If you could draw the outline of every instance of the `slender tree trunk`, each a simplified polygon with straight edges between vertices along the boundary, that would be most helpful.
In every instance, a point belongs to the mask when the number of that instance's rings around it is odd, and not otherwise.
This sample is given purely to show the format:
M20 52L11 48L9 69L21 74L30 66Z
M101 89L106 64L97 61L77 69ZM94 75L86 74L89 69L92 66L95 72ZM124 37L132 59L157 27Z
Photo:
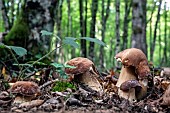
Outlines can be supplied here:
M125 4L125 13L124 17L123 30L123 34L122 39L123 37L123 43L122 50L126 49L127 48L128 38L127 40L128 36L128 29L129 19L128 19L130 11L132 4L132 0L129 1L125 0L124 0ZM129 2L130 2L130 3L129 4Z
M105 42L105 38L106 24L107 20L109 16L110 8L109 10L110 4L110 0L107 1L106 14L107 15L104 15L105 11L104 2L104 0L102 0L102 23L101 21L102 27L102 41ZM100 56L99 54L100 60L100 66L102 70L104 67L104 47L102 46L100 46Z
M10 30L10 24L9 17L7 15L8 12L6 7L5 4L5 0L0 0L0 11L1 9L3 19L5 30L6 31Z
M162 60L161 62L162 57L162 53L161 50L162 52L161 40L162 42L161 37L161 23L159 23L158 27L159 33L158 31L159 35L158 33L159 46L159 57L160 67L162 64Z
M164 8L164 21L165 19L164 26L164 42L165 44L163 52L163 63L165 63L166 65L167 59L167 51L168 53L167 48L167 14L166 7L166 3L165 1Z
M144 0L132 0L132 8L133 6L132 15L132 31L133 29L132 34L132 47L140 49L147 55L147 50L146 35L146 2L148 1Z
M115 27L116 35L116 41L115 54L117 54L120 50L120 1L118 0L116 0L116 5L115 3L116 9L116 19L115 17L116 25L116 29ZM115 60L115 65L117 68L118 64Z
M149 52L149 56L151 53L151 47L153 42L152 39L152 22L153 14L155 10L156 6L156 2L153 0L154 6L153 4L151 15L149 19L148 18L147 23L149 23L149 50L150 48ZM151 60L151 58L148 59Z
M157 15L157 19L155 25L154 31L153 42L151 48L151 54L150 52L151 61L153 61L153 55L154 53L156 40L157 32L158 23L160 19L160 12L161 8L162 0L160 0L159 3L160 3L158 9Z
M90 36L91 38L95 38L95 32L96 18L98 7L98 0L92 0L91 13L91 23L90 32ZM92 42L90 42L89 49L89 56L92 61L93 61L94 55L94 43Z
M79 0L79 6L80 12L79 10L80 16L80 29L81 37L85 37L86 36L85 29L85 22L84 15L83 17L84 11L83 0ZM87 52L86 47L86 40L81 40L81 56L86 57L87 57L87 55L86 50Z

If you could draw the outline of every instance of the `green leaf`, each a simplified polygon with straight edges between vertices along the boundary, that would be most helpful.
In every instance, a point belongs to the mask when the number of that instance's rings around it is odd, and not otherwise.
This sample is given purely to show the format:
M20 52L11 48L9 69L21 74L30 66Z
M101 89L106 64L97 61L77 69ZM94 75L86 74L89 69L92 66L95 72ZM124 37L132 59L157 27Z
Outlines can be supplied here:
M65 64L64 67L67 68L72 68L72 69L77 67Z
M73 46L75 48L79 48L79 45L75 42L76 40L76 38L70 37L65 37L65 40L64 38L63 43L67 44L68 45Z
M63 64L53 63L49 64L53 66L56 68L63 68L65 66Z
M14 46L6 46L7 48L12 49L15 53L21 57L25 55L26 53L27 55L27 50L25 48Z
M86 37L82 37L79 39L84 39L88 41L96 43L103 46L106 46L106 44L102 41L98 39L94 38Z
M75 68L77 67L65 64L63 65L64 64L54 63L49 64L53 66L56 68L64 68L62 67L67 68Z
M41 30L41 32L39 32L43 35L41 36L48 35L52 35L54 33L50 32L49 32L45 30Z
M6 46L2 43L0 43L0 48L6 48Z

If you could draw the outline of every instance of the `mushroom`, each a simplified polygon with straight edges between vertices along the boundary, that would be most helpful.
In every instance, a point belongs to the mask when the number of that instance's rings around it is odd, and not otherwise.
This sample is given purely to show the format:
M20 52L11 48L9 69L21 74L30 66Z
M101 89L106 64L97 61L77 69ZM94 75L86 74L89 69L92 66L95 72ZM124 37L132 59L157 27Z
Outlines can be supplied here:
M136 101L137 99L136 100L136 95L141 89L142 88L140 83L138 82L140 81L134 80L130 80L123 82L120 86L120 90L123 91L124 91L123 96L124 97L129 97L127 99L130 101Z
M39 94L40 94L40 90L38 85L36 83L28 81L16 81L18 82L14 83L10 89L10 92L15 95L16 95L14 102L15 103L21 103L25 102L30 101L34 98Z
M78 82L83 83L89 87L93 90L98 91L96 92L102 91L102 87L98 80L99 74L99 73L95 67L93 62L90 60L86 58L80 57L76 57L78 58L74 58L67 62L65 63L72 66L74 66L77 68L66 68L65 70L66 74L71 75L75 76L74 77L74 81Z
M147 59L145 55L140 49L135 48L131 48L120 52L115 56L116 60L121 62L123 66L122 67L121 72L119 76L118 81L116 85L119 89L118 90L118 95L127 99L130 101L143 98L146 94L147 92L148 78L150 75L150 70L149 68ZM125 92L121 90L120 89L121 84L129 80L138 80L141 85L142 89L141 87L140 93L136 94L138 93L135 94L135 91L128 92L128 95L130 96L125 96L127 92Z

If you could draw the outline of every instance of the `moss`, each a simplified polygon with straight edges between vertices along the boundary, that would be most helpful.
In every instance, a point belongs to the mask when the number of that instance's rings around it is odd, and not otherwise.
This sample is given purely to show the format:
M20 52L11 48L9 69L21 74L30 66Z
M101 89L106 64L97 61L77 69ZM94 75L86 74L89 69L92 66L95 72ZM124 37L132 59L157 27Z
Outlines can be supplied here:
M68 88L75 89L77 88L71 83L64 81L58 81L57 83L56 81L54 88L53 86L52 91L64 91Z
M23 45L27 42L24 42L28 39L29 33L29 28L25 17L23 13L22 15L22 11L21 13L18 17L11 29L9 33L6 35L5 40L4 40L6 44L11 45L15 45L24 47L26 45Z

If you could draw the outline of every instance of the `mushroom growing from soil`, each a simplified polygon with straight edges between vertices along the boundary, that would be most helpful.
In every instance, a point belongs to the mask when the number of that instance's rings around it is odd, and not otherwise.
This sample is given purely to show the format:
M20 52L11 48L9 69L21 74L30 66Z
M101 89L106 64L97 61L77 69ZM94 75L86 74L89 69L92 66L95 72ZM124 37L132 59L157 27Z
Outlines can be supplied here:
M125 50L118 53L115 57L117 60L121 62L123 66L122 67L121 72L119 76L118 81L116 85L119 89L118 90L118 94L120 97L124 97L124 98L129 100L130 101L131 101L143 98L147 93L148 79L148 78L150 75L150 70L149 68L147 59L145 55L140 49L135 48L131 48L129 49L125 49ZM142 88L141 87L140 93L136 94L134 93L136 92L134 88L133 89L132 91L128 92L128 96L127 96L126 92L120 89L121 84L130 80L138 80L138 81Z
M94 65L94 63L90 60L86 58L80 57L76 57L78 58L74 58L67 62L65 63L68 65L74 66L77 68L66 68L65 71L68 75L73 75L74 77L74 81L76 82L83 83L89 87L93 90L97 91L98 92L102 91L102 87L98 80L99 74L97 70Z
M10 93L14 94L15 95L16 95L14 102L15 103L21 103L25 102L30 101L38 95L40 94L40 90L38 85L36 83L28 81L16 81L18 82L14 83L10 89Z

